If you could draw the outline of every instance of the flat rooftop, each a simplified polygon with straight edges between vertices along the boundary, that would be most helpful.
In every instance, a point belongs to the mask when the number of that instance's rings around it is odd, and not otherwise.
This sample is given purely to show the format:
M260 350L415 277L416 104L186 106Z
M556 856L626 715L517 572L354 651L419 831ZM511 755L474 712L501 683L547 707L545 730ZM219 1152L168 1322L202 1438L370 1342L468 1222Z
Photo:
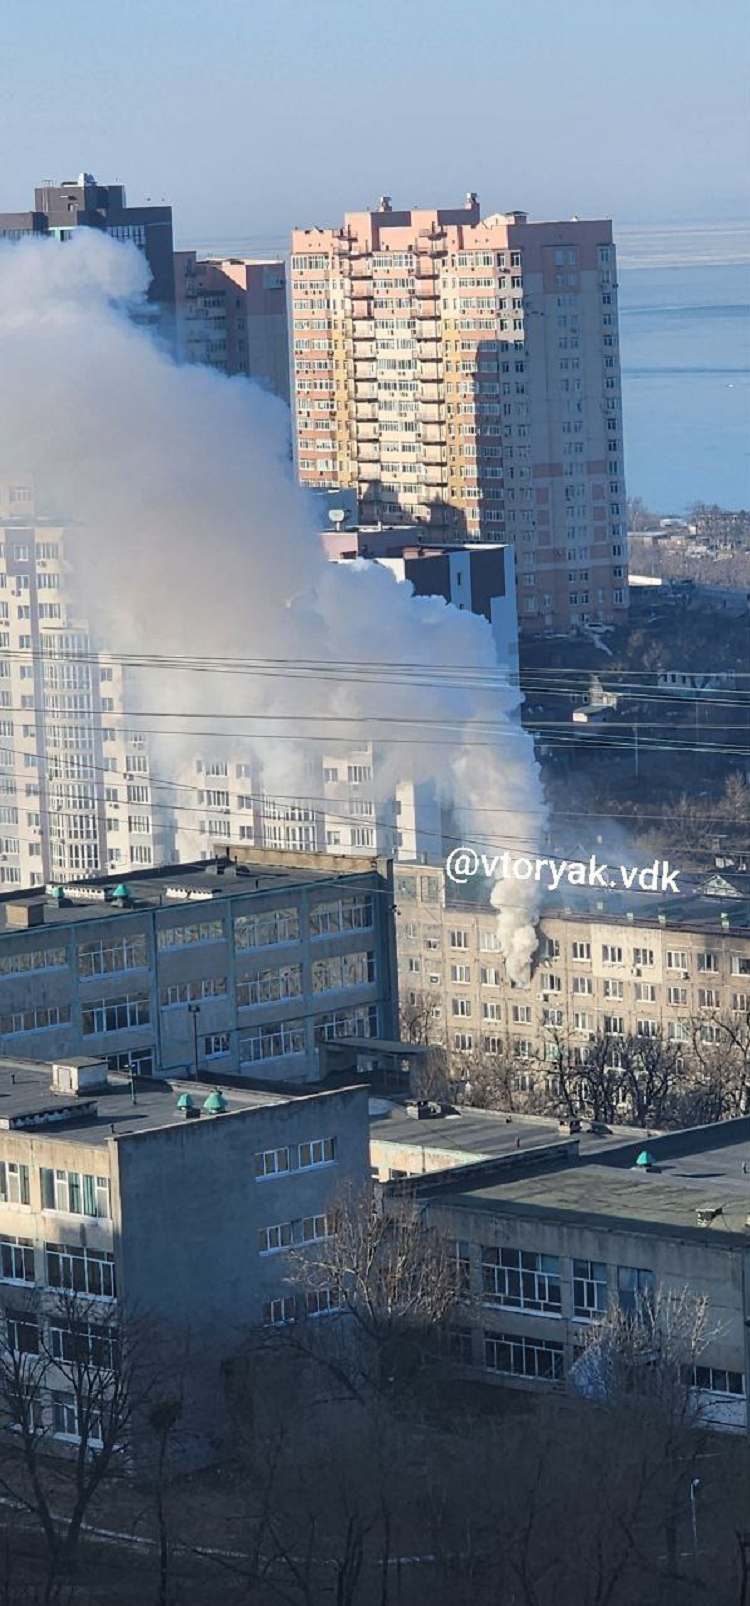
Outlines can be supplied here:
M570 1140L570 1131L556 1120L538 1116L482 1110L465 1107L451 1113L445 1112L420 1118L410 1113L406 1103L398 1103L372 1097L370 1101L370 1142L386 1142L403 1147L416 1147L444 1153L452 1159L486 1160ZM644 1131L617 1125L610 1130L596 1131L586 1130L572 1134L579 1142L580 1152L584 1154L619 1148L630 1143L646 1144L649 1140Z
M199 1124L187 1119L176 1103L181 1094L189 1093L200 1109L216 1086L191 1080L134 1079L135 1103L128 1075L109 1072L105 1086L84 1087L79 1093L52 1090L52 1064L0 1059L0 1144L5 1133L34 1133L37 1140L47 1135L52 1141L106 1145L111 1139L179 1125ZM261 1108L290 1102L289 1096L276 1090L222 1088L227 1110L219 1117L203 1112L199 1119L204 1121ZM95 1062L65 1060L64 1065L92 1066Z
M600 1164L583 1156L580 1164L552 1163L541 1171L508 1170L507 1178L471 1188L463 1177L454 1188L442 1186L439 1195L450 1207L601 1229L678 1237L705 1242L750 1243L745 1224L750 1212L750 1141L746 1140L658 1161L653 1170ZM429 1178L419 1196L430 1198ZM699 1222L698 1211L709 1213L712 1219Z
M356 884L357 878L369 878L377 867L377 860L348 860L343 856L320 856L321 864L297 862L286 864L276 854L266 861L260 852L257 862L249 857L238 862L217 860L162 866L157 869L104 877L68 884L61 899L40 888L20 889L0 894L0 935L13 935L74 922L111 918L119 912L135 912L146 909L201 910L217 899L248 897L320 884ZM15 925L10 909L28 905L43 906L43 921L38 925ZM121 885L127 889L128 899L118 901L113 895ZM304 860L315 860L311 853Z

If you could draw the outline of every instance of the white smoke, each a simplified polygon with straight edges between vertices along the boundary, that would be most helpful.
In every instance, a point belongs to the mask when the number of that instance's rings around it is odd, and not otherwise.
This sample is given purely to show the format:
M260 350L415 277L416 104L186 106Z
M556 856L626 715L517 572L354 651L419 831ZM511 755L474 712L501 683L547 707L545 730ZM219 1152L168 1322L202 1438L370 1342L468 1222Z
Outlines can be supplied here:
M64 246L29 240L0 248L0 475L33 474L41 511L73 521L73 554L85 608L100 640L114 653L158 655L160 663L142 670L137 695L145 727L159 732L179 730L170 762L201 747L197 732L251 736L272 786L291 794L305 770L311 734L324 738L327 752L356 738L377 741L386 754L386 781L435 779L452 800L464 840L489 852L534 852L543 827L544 803L531 740L513 718L520 694L499 679L489 623L436 599L416 598L382 566L330 564L325 557L309 499L293 483L286 407L244 380L179 366L130 312L144 308L147 268L138 251L81 228ZM499 927L509 971L519 977L534 951L534 886L504 882ZM178 664L184 658L276 660L278 674L238 672L227 664L198 674ZM328 678L315 678L300 665L330 664Z

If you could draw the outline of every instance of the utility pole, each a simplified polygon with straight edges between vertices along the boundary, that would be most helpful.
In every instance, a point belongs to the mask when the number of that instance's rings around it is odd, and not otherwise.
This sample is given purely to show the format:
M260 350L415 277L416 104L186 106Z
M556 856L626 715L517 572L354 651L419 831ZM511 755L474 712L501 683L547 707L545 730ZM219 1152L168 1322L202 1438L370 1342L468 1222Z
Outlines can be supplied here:
M200 1013L200 1006L194 1003L188 1005L188 1010L192 1018L193 1028L194 1064L194 1075L196 1080L198 1079L199 1069L198 1034L198 1017Z

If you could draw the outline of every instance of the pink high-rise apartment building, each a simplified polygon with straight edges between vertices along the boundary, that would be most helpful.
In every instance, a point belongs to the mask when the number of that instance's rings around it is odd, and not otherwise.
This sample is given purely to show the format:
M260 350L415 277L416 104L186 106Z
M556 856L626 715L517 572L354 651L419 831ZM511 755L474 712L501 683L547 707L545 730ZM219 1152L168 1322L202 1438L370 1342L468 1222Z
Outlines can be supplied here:
M530 223L521 211L481 218L478 200L472 193L463 209L395 211L386 197L373 212L347 213L342 228L296 230L292 238L291 287L297 456L301 482L320 489L355 488L362 523L424 523L441 540L511 541L515 546L521 629L540 631L624 618L627 603L626 530L615 251L609 220Z
M286 293L286 270L284 261L231 258L199 259L195 251L175 252L178 349L183 360L213 366L230 375L240 374L259 382L288 403L290 394Z

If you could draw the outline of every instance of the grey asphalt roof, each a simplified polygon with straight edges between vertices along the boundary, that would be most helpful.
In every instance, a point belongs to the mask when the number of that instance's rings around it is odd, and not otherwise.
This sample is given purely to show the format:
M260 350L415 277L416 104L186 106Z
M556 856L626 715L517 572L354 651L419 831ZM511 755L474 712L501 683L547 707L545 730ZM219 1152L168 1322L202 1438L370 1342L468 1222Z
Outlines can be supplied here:
M128 1136L154 1129L187 1124L185 1116L176 1106L180 1093L190 1093L199 1108L214 1089L211 1085L192 1081L164 1081L142 1077L135 1080L135 1105L132 1100L130 1079L126 1075L109 1072L107 1088L86 1090L79 1095L53 1092L51 1088L51 1066L41 1063L37 1066L23 1061L1 1060L0 1065L0 1144L4 1131L33 1132L37 1138L105 1145L111 1137ZM223 1088L227 1115L288 1102L288 1097L272 1090L247 1089ZM202 1113L200 1120L225 1119ZM48 1118L37 1125L33 1121L34 1115ZM86 1113L92 1102L97 1111L93 1116ZM57 1113L59 1120L50 1120Z

